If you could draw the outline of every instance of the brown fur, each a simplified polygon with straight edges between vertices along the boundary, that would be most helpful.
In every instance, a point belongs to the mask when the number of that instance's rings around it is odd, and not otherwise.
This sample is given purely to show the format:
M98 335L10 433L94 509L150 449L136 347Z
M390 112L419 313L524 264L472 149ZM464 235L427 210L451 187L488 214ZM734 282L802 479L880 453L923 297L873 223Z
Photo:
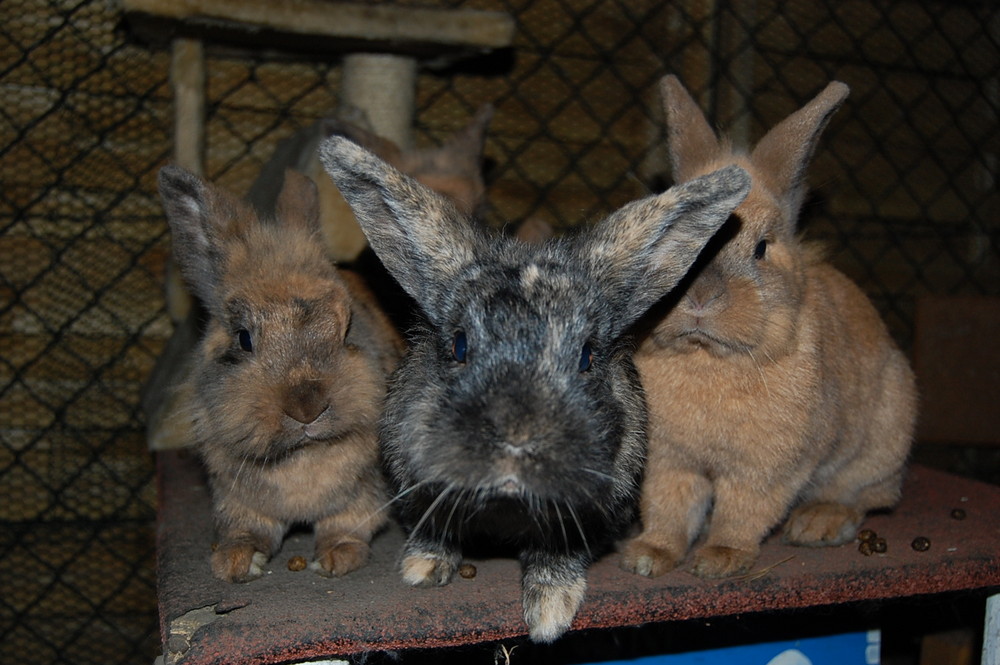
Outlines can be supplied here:
M895 505L913 433L916 397L912 372L870 302L854 284L795 237L795 225L804 190L802 176L823 127L847 95L846 85L832 82L815 100L774 128L748 156L719 141L675 76L662 81L675 177L683 181L735 161L752 173L753 189L668 310L651 327L635 357L648 398L650 412L648 461L641 505L643 531L623 547L623 568L654 577L679 565L707 522L707 535L691 561L691 572L706 578L745 573L756 561L762 539L783 521L785 541L799 545L836 545L851 541L866 512ZM753 257L761 239L767 241L763 259Z
M486 131L493 114L493 107L487 104L482 106L467 126L453 135L441 146L427 148L404 150L392 141L379 136L365 128L362 124L332 118L322 121L324 135L340 134L369 150L397 169L448 198L460 213L474 217L481 216L485 203L485 185L482 173L483 149ZM309 175L318 183L321 203L321 226L331 256L340 261L353 261L367 245L367 241L356 221L353 212L333 183L325 175L314 153L307 170Z
M294 522L313 524L316 539L314 569L323 574L342 575L366 563L370 538L385 522L386 492L378 465L375 429L388 375L403 352L401 340L357 277L336 269L327 258L318 237L316 191L309 179L289 171L278 202L275 223L261 223L249 206L222 191L176 169L161 177L161 190L174 234L175 255L209 314L205 336L195 352L194 365L182 394L190 395L187 410L211 483L219 544L211 556L213 574L226 581L246 581L261 574L260 565L279 549L285 532ZM238 330L247 330L252 339L252 351L242 347Z

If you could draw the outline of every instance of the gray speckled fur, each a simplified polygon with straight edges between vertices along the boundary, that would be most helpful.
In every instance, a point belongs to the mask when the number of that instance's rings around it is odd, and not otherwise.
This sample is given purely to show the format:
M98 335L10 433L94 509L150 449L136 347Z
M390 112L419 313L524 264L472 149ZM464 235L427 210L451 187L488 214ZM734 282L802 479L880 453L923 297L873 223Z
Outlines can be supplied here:
M646 408L626 333L630 325L679 281L701 249L749 190L749 176L738 167L724 169L664 193L628 204L591 229L569 238L531 245L489 234L455 212L450 203L347 140L332 137L320 146L321 161L351 206L378 257L423 310L426 324L413 333L412 348L392 380L380 431L381 456L397 497L398 516L409 534L402 564L404 579L415 585L447 584L465 549L474 545L519 556L523 569L523 608L532 639L551 642L568 628L583 598L586 566L611 546L634 519L645 451ZM464 363L452 357L453 339L460 330L469 344ZM583 349L592 351L592 365L581 372Z

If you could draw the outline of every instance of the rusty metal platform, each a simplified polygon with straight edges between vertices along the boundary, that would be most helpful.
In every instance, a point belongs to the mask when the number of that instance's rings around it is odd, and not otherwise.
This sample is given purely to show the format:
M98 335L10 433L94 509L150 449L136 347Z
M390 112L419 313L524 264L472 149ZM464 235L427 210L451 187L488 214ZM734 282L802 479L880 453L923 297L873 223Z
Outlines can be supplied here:
M163 452L158 455L159 478L158 575L160 618L167 664L278 663L379 651L463 645L514 638L527 633L520 616L519 569L516 560L473 560L478 572L473 579L457 578L445 588L417 589L403 585L395 569L403 535L394 527L373 542L373 559L368 566L341 579L326 579L309 571L291 572L286 565L291 556L311 557L311 534L293 534L268 566L264 577L248 584L232 585L213 579L208 562L213 537L209 496L198 462L186 452ZM597 562L590 570L587 597L573 625L574 630L625 626L797 608L807 608L971 590L987 595L1000 586L1000 488L915 465L907 478L901 505L891 514L870 516L865 525L887 540L887 553L863 556L855 545L818 549L789 547L772 538L764 546L756 573L724 581L702 581L681 569L651 581L619 570L614 553ZM920 536L930 539L930 549L920 552L910 546ZM953 518L955 508L964 511L965 519Z

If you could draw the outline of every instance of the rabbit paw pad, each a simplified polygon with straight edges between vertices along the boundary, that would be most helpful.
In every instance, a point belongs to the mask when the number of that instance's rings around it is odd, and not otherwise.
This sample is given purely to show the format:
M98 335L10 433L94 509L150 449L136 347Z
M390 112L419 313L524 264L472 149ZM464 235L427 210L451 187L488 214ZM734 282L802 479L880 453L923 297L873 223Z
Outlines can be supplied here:
M424 587L433 586L442 586L449 583L457 567L455 561L435 555L423 553L425 554L412 554L404 557L401 566L403 580L412 586Z
M211 562L213 574L219 579L229 582L248 582L263 575L264 567L270 558L262 552L256 551L251 545L242 544L238 545L222 545L212 553Z
M856 510L845 505L836 503L814 503L801 506L793 511L786 524L783 539L790 544L804 546L834 546L843 544L853 540L862 517Z
M316 559L310 564L310 568L321 575L339 577L364 566L367 562L370 550L366 543L358 542L345 542L330 548L323 552L318 554Z
M670 551L638 540L632 540L623 547L619 566L626 571L648 577L657 577L675 568L679 561L679 557L674 556Z
M758 552L723 546L716 545L703 547L694 554L691 572L695 575L702 578L722 578L747 573L757 560Z

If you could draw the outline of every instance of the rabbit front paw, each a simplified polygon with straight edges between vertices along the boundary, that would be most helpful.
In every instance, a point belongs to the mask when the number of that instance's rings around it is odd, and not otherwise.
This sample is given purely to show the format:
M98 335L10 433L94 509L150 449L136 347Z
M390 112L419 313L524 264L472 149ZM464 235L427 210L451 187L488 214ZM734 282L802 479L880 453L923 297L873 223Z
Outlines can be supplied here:
M342 542L322 552L318 552L315 560L310 564L310 568L319 574L328 577L332 576L339 577L362 567L367 563L370 551L369 546L363 542L353 541L355 542Z
M856 510L843 504L828 502L804 504L793 511L785 526L783 540L789 544L803 546L832 546L841 545L853 541L863 516Z
M675 568L682 557L674 555L670 550L652 545L637 538L626 543L621 552L620 567L626 571L648 577L657 577Z
M263 568L269 559L268 555L255 549L251 544L243 543L227 544L223 543L211 554L211 565L213 573L218 579L229 582L248 582L263 575Z
M410 585L419 587L440 586L448 584L457 569L460 557L445 554L429 552L418 552L406 555L403 559L401 565L401 571L404 582Z
M566 584L542 584L534 583L525 585L522 601L525 622L528 626L530 638L536 642L551 643L564 633L570 626L582 602L586 587L585 579L581 577Z
M758 549L748 550L719 545L703 546L694 554L691 572L695 575L702 578L722 578L747 573L756 561L759 553Z

